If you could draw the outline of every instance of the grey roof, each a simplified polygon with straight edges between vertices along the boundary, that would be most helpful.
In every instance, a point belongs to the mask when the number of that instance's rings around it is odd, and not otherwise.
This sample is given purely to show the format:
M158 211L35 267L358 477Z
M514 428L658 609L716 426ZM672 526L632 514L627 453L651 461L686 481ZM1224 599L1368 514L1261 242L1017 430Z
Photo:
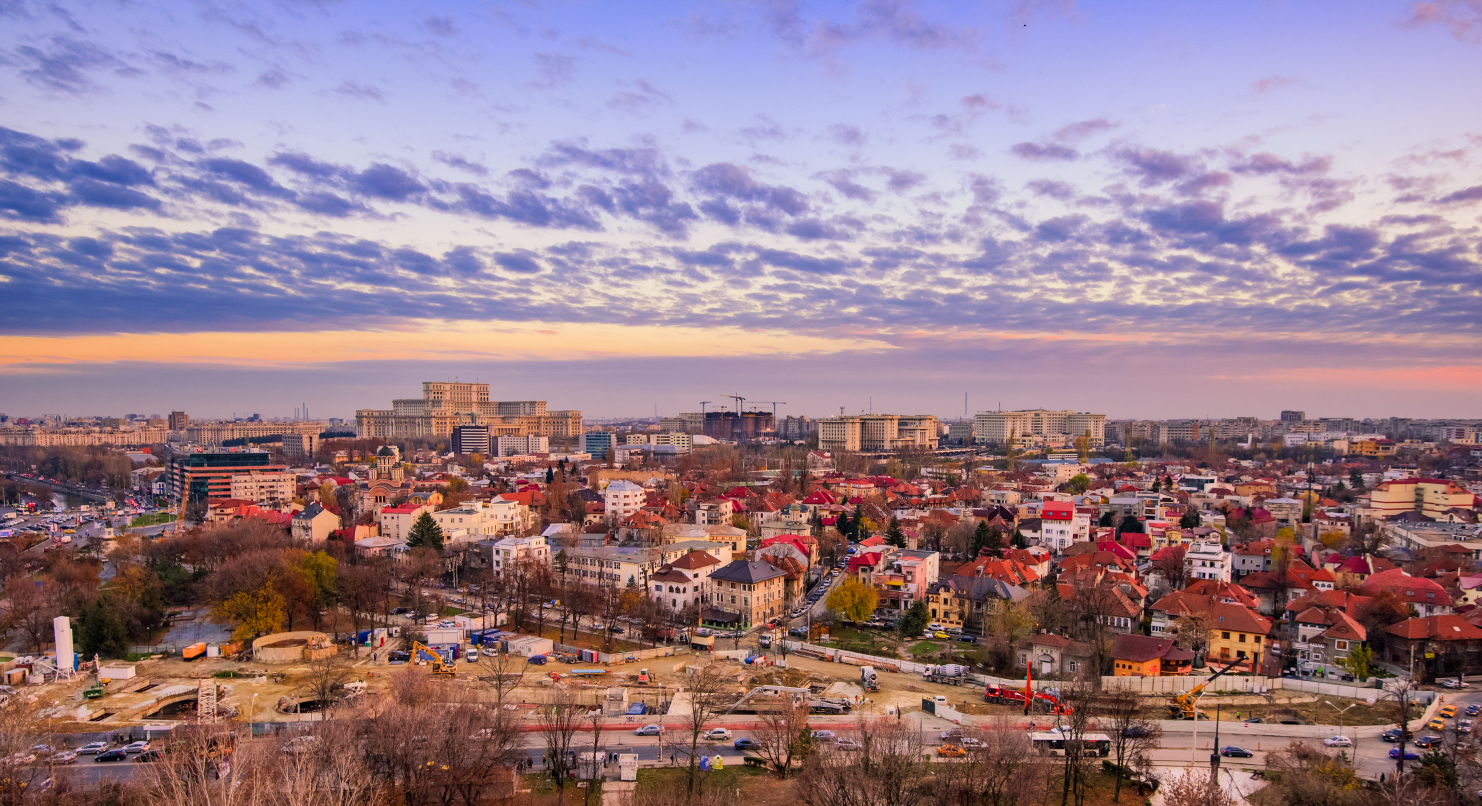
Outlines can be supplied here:
M294 520L311 520L326 510L318 502L314 502L294 516Z
M719 580L750 584L755 584L786 575L783 571L767 562L749 561L741 561L737 560L711 573L711 580Z

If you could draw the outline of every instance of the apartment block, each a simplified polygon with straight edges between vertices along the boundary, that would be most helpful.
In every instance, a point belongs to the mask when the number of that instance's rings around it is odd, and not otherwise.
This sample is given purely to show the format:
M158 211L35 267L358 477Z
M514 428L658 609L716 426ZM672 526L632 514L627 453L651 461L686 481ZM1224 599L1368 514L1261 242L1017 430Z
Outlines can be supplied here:
M883 452L912 449L935 450L938 445L938 421L934 415L922 415L868 414L817 420L820 450L829 451Z
M995 444L1005 442L1012 433L1017 439L1028 436L1045 437L1061 436L1072 439L1089 435L1089 444L1093 449L1105 445L1106 415L1071 411L1033 410L1003 412L978 412L975 419L975 436L977 442Z

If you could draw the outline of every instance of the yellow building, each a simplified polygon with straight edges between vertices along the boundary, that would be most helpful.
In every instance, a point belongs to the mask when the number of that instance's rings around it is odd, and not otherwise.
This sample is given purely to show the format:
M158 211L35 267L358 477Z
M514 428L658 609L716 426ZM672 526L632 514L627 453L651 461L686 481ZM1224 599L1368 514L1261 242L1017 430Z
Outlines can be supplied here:
M1438 519L1452 508L1471 509L1474 505L1476 498L1470 491L1450 480L1438 479L1412 478L1385 481L1370 492L1370 507L1376 516L1386 519L1405 512L1417 512L1429 518Z

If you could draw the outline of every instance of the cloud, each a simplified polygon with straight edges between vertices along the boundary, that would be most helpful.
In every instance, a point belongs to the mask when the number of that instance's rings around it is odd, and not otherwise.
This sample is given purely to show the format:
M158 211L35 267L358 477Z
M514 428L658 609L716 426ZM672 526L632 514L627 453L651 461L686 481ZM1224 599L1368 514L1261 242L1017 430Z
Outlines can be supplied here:
M291 82L290 76L283 70L275 67L262 71L254 81L254 85L276 90L281 89L286 86Z
M958 143L949 144L948 151L948 157L953 160L960 161L965 161L977 159L982 156L981 150L974 146Z
M489 172L488 168L481 164L472 162L460 155L447 153L440 150L434 150L431 155L434 160L459 170L485 177Z
M646 81L640 79L632 84L632 89L621 90L607 101L608 108L634 115L647 114L660 105L672 105L676 102L670 95L656 88Z
M531 83L531 86L541 88L553 88L564 85L572 81L575 76L575 60L570 56L557 53L535 53L531 58L535 68L538 80Z
M422 193L426 188L412 176L399 168L382 163L374 163L369 167L362 171L351 180L351 187L361 194L381 199L399 202L407 201Z
M1034 195L1052 198L1063 201L1071 199L1075 194L1074 186L1062 181L1039 179L1030 181L1026 186Z
M1096 118L1067 124L1057 129L1054 134L1054 139L1068 143L1077 143L1093 135L1116 128L1116 124L1104 118Z
M346 79L333 91L343 96L359 100L370 100L385 103L388 99L387 93L378 87L361 83L357 81Z
M1478 201L1482 201L1482 185L1478 185L1456 191L1441 197L1438 201L1443 204L1448 204L1469 203Z
M1198 163L1195 159L1169 151L1150 148L1124 148L1116 151L1113 156L1128 172L1137 177L1144 187L1181 180L1199 168Z
M161 71L170 74L185 74L218 75L234 72L235 68L228 63L219 61L200 62L163 51L153 50L148 53L150 58Z
M1278 75L1273 75L1258 80L1252 83L1251 87L1252 91L1258 94L1264 94L1274 90L1298 84L1299 80L1293 77Z
M1417 28L1433 25L1443 26L1456 39L1471 44L1482 42L1482 0L1425 0L1411 4L1408 16L1399 24L1407 28Z
M1079 152L1073 148L1055 143L1043 144L1028 142L1023 142L1013 145L1010 149L1011 153L1024 159L1035 161L1073 161L1079 158Z
M850 124L833 124L828 129L829 138L837 144L855 148L863 146L867 140L865 133L857 126Z
M576 40L577 46L584 50L623 56L630 56L631 54L626 50L619 46L606 43L594 38L583 37Z
M457 35L460 30L454 19L448 16L429 15L422 20L422 27L433 35L444 37L451 37Z
M535 253L528 250L521 249L511 253L495 253L494 262L505 270L521 274L538 274L543 269L536 259Z
M125 75L137 74L137 71L97 44L67 36L57 35L50 38L46 46L39 47L28 45L17 46L12 53L13 59L21 65L20 74L28 83L46 91L72 95L81 95L96 92L101 88L93 80L93 72L110 69Z

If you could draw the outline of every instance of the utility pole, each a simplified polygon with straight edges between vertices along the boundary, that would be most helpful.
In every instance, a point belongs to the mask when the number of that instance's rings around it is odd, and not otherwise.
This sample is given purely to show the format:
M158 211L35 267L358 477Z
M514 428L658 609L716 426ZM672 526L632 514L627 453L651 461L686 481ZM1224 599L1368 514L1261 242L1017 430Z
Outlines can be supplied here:
M1213 751L1210 756L1211 774L1211 785L1218 785L1218 774L1220 766L1220 743L1219 739L1220 715L1220 704L1216 705L1216 724Z

